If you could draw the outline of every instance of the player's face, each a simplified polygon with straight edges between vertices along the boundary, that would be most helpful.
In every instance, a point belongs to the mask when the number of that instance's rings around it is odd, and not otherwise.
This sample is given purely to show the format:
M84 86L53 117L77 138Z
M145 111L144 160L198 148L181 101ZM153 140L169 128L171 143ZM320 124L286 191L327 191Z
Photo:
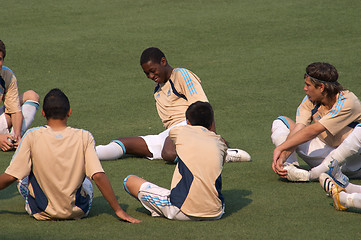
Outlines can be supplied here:
M305 82L304 90L306 91L306 94L312 102L321 102L324 96L323 96L322 92L322 88L320 87L315 87L312 83L309 77L306 77L304 82Z
M1 51L0 53L0 71L2 69L3 61L4 61L3 57L3 53Z
M143 70L147 77L157 83L165 83L168 79L167 80L166 65L166 61L164 57L160 63L155 63L151 61L149 61L146 63L142 64L142 66Z

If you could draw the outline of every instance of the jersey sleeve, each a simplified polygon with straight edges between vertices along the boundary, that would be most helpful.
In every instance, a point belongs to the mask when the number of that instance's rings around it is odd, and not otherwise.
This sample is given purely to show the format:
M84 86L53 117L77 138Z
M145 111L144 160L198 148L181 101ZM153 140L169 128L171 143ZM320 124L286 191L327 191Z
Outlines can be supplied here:
M14 155L9 166L6 170L5 173L6 173L18 179L22 179L29 175L32 168L31 153L31 132L30 134L28 130L24 135L19 144L19 146Z
M344 128L355 120L359 114L359 112L355 105L352 101L346 101L346 99L338 99L338 101L335 105L329 112L329 113L320 119L319 121L332 135L336 135L339 132Z
M4 102L5 108L5 112L10 114L14 113L19 112L21 111L19 97L17 82L16 77L13 75L12 75L10 84L9 85L5 95Z
M296 116L296 124L299 123L306 125L306 126L310 124L312 120L312 109L315 107L306 95L303 100L297 109Z
M86 138L85 144L86 143L84 156L85 160L85 168L86 174L90 179L96 173L100 172L104 172L99 159L96 153L95 148L95 142L93 137L89 132L85 131L84 130Z
M176 86L177 84L176 88L179 88L181 93L187 98L187 100L190 104L194 102L199 101L208 102L208 100L202 88L200 79L193 73L183 68L179 68L177 69L176 70L176 78L177 80L175 84Z

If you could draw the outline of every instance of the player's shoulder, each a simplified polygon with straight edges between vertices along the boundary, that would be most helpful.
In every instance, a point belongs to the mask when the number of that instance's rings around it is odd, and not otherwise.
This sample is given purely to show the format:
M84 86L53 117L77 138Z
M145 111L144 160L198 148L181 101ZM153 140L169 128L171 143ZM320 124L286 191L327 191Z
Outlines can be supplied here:
M2 66L1 73L1 75L5 78L9 77L9 78L14 76L15 78L15 75L12 70L8 67L4 66Z
M175 68L173 71L173 73L175 77L175 79L179 80L183 79L184 81L188 81L195 78L196 79L199 81L200 81L199 77L191 71L185 68Z

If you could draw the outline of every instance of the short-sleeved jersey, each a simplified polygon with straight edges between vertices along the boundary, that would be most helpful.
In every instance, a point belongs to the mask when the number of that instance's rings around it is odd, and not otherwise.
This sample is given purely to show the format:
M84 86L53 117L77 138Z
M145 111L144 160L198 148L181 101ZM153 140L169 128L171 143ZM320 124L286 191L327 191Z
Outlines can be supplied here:
M83 217L85 213L89 210L90 197L85 195L82 187L82 183L87 175L90 179L96 172L104 172L96 153L94 140L91 134L87 131L80 129L76 129L69 127L61 131L55 131L48 126L29 129L24 135L17 149L9 166L5 172L10 175L18 179L22 179L29 175L29 195L28 200L31 213L35 218L40 220L55 219L77 219Z
M154 97L156 101L156 105L158 113L162 121L165 128L168 128L185 120L185 113L189 105L197 101L209 102L202 88L200 79L196 75L190 71L186 69L182 68L174 68L169 80L162 84L156 84L154 92Z
M353 93L346 90L339 93L336 97L336 102L330 110L326 109L323 105L311 102L307 96L303 100L297 110L296 119L296 123L301 123L307 126L314 122L318 122L323 125L326 129L323 133L319 134L319 138L329 146L336 147L341 144L343 140L344 140L357 124L361 122L361 104L358 98Z
M3 66L1 70L0 71L0 98L4 103L5 108L5 112L10 114L14 113L19 112L21 111L18 91L17 82L16 78L13 72L7 67Z
M187 126L176 126L170 130L170 137L175 144L178 157L178 161L172 178L170 199L171 203L179 208L184 213L190 216L199 217L214 217L220 215L223 209L223 197L221 191L222 186L221 173L226 153L227 147L220 136L203 127L186 125Z

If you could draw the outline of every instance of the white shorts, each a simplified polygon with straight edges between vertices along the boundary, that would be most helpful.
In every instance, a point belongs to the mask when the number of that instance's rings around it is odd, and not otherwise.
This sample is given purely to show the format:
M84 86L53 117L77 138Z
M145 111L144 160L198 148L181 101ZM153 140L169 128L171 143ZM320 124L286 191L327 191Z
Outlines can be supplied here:
M177 207L171 204L170 199L170 190L158 186L150 182L146 182L142 184L138 193L138 199L146 209L150 211L152 217L162 216L174 220L216 220L221 218L224 213L224 210L218 217L209 218L195 217L189 216L185 214Z
M29 178L28 176L23 179L18 181L17 187L19 192L21 195L25 200L25 209L28 213L29 215L33 215L32 214L28 201L29 191L28 186ZM89 214L91 207L93 199L93 189L91 180L87 177L86 177L83 182L82 185L82 189L85 193L85 195L89 195L90 199L89 200L89 208L87 212L85 213L83 217L85 217Z
M151 160L156 159L162 159L161 155L165 140L169 135L169 133L170 129L176 126L183 126L187 124L186 121L183 121L169 128L157 135L151 135L141 136L145 141L147 145L149 150L153 155L153 158L147 158Z

